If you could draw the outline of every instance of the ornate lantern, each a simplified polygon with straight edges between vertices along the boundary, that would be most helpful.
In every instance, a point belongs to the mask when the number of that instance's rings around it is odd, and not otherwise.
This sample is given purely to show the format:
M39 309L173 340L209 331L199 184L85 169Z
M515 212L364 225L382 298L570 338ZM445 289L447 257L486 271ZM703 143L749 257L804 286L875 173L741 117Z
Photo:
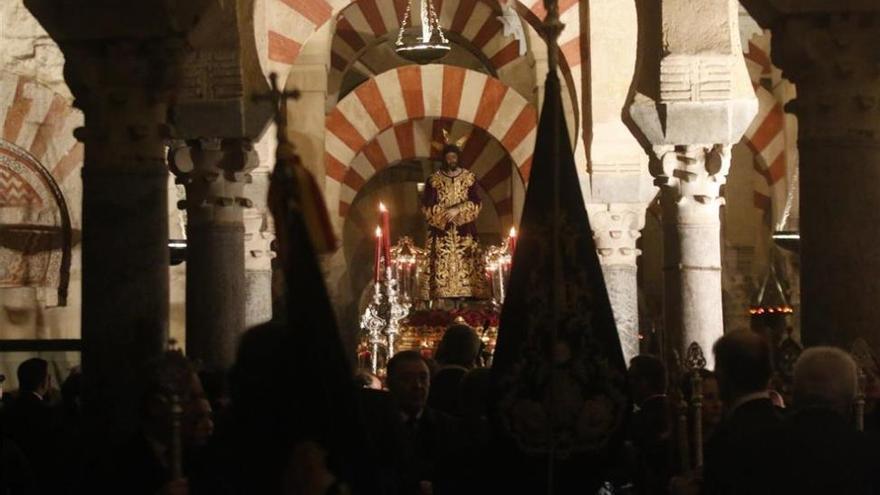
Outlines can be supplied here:
M451 48L449 41L440 27L438 17L430 0L414 0L408 2L395 45L395 50L397 54L406 59L419 64L426 64L435 62L448 54ZM411 25L412 5L413 1L419 2L420 26Z

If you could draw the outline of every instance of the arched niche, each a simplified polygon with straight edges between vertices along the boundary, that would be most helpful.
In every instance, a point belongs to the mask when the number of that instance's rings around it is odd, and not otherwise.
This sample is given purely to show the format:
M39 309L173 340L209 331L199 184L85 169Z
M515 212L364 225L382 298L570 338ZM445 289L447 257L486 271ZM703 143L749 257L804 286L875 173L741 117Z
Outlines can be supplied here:
M68 207L59 187L52 175L29 152L0 139L0 289L11 289L29 287L38 289L41 293L39 298L48 306L65 305L70 274L71 254L73 235Z

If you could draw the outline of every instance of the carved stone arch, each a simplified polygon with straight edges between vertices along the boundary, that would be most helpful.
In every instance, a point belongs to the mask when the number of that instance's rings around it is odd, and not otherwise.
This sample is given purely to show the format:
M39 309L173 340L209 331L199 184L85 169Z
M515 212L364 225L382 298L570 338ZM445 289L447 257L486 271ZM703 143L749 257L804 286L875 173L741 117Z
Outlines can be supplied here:
M383 132L405 122L428 118L461 121L480 129L499 143L523 178L527 180L532 161L537 124L537 112L533 105L498 80L474 71L447 65L402 66L368 81L343 99L327 117L327 139L325 144L326 190L328 206L339 205L339 218L344 216L356 193L356 186L364 181L369 174L385 165L393 154L391 148L378 139ZM359 167L355 160L362 152L367 166Z
M484 130L469 123L454 119L436 118L422 118L403 122L383 131L372 141L366 144L353 160L342 181L349 189L344 198L340 198L339 209L340 216L346 216L357 195L374 175L395 164L411 160L427 159L439 162L440 157L434 143L442 142L444 129L453 136L468 136L462 151L461 164L475 173L480 188L503 226L513 225L513 188L524 189L524 179L514 165L510 156L499 141ZM510 181L517 181L516 186ZM356 196L350 197L352 191Z
M45 291L43 299L48 306L65 305L70 274L73 233L68 207L60 188L51 174L39 161L26 151L8 142L0 140L0 288L34 287Z

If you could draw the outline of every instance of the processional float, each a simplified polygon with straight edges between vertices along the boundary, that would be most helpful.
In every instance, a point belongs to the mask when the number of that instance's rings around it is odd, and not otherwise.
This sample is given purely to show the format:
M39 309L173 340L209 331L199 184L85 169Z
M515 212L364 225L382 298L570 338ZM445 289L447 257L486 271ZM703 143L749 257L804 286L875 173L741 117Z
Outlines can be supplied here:
M379 224L374 229L375 251L372 287L372 295L360 317L362 336L358 359L375 374L382 374L386 360L401 350L418 350L429 358L446 328L451 323L465 323L477 330L483 344L483 355L485 362L490 359L497 331L499 311L503 303L517 236L516 228L512 227L503 242L483 249L482 261L488 286L491 290L489 300L463 308L438 309L430 296L428 274L429 250L419 247L409 236L402 236L392 245L388 207L379 203Z

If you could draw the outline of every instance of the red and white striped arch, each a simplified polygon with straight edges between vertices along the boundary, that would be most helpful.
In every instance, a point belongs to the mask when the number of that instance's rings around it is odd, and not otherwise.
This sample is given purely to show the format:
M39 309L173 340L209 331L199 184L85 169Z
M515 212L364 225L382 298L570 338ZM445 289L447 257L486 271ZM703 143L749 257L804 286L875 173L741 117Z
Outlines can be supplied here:
M262 61L265 74L276 72L279 76L281 82L285 81L290 69L307 41L314 33L332 17L333 6L327 0L260 0L255 3L254 22L257 49Z
M559 8L561 22L566 24L560 36L558 41L562 54L570 67L580 67L582 60L581 46L582 40L580 24L580 17L578 8L579 0L559 0L558 4ZM546 10L544 7L544 0L538 0L533 2L529 6L529 10L539 19L543 20L546 16Z
M391 70L365 82L342 100L326 118L325 148L326 182L325 194L329 204L350 204L357 191L352 186L372 175L381 165L391 163L388 155L394 156L392 150L383 148L378 138L384 131L406 122L427 118L457 120L468 123L484 131L501 145L522 177L527 180L532 161L537 125L537 110L520 95L498 80L475 71L448 65L410 65ZM355 175L348 175L358 154L363 154L365 161ZM340 215L346 214L341 207Z
M73 130L83 125L83 117L81 112L72 107L72 99L61 95L27 77L6 73L0 76L0 138L30 153L51 175L67 197L69 189L80 190L78 181L72 180L65 186L67 179L78 178L73 172L82 167L84 146L73 137ZM79 209L79 202L67 198L71 208Z
M743 139L755 155L754 167L757 174L755 185L753 202L755 206L767 212L768 216L779 216L787 198L787 178L788 146L786 128L786 118L782 103L774 91L773 69L769 54L769 34L752 37L748 44L748 50L744 55L746 62L759 103L759 113L745 134Z
M577 105L572 110L574 117L574 125L579 126L575 131L580 133L580 139L575 135L570 136L575 148L575 161L579 170L586 170L587 163L586 148L586 140L587 136L583 128L583 122L590 122L590 117L586 114L591 110L585 103L583 91L582 67L583 59L583 46L588 40L589 33L588 29L582 29L580 12L578 0L559 0L558 5L561 22L565 25L558 39L559 49L561 54L560 67L566 68L567 72L563 71L563 77ZM518 8L519 13L526 21L536 27L546 16L546 10L544 6L544 0L531 0L523 5L529 7L526 13L523 8Z
M336 32L331 49L330 93L335 93L345 72L359 57L360 53L378 39L388 36L397 36L407 4L405 0L356 0L340 11L337 17ZM440 24L445 31L459 34L481 52L497 72L519 57L518 41L503 35L503 27L496 17L502 14L496 1L486 0L434 0ZM392 66L369 68L370 73L383 72Z
M514 167L512 159L502 145L487 132L468 123L456 120L428 118L405 121L383 131L372 141L366 144L353 160L343 178L339 202L339 215L346 216L358 193L370 178L389 166L404 160L427 158L439 159L439 151L431 144L442 142L444 128L454 137L469 136L462 152L461 163L476 175L479 185L491 199L502 225L511 224L513 209L513 185L510 180L522 181L521 175L513 173Z

